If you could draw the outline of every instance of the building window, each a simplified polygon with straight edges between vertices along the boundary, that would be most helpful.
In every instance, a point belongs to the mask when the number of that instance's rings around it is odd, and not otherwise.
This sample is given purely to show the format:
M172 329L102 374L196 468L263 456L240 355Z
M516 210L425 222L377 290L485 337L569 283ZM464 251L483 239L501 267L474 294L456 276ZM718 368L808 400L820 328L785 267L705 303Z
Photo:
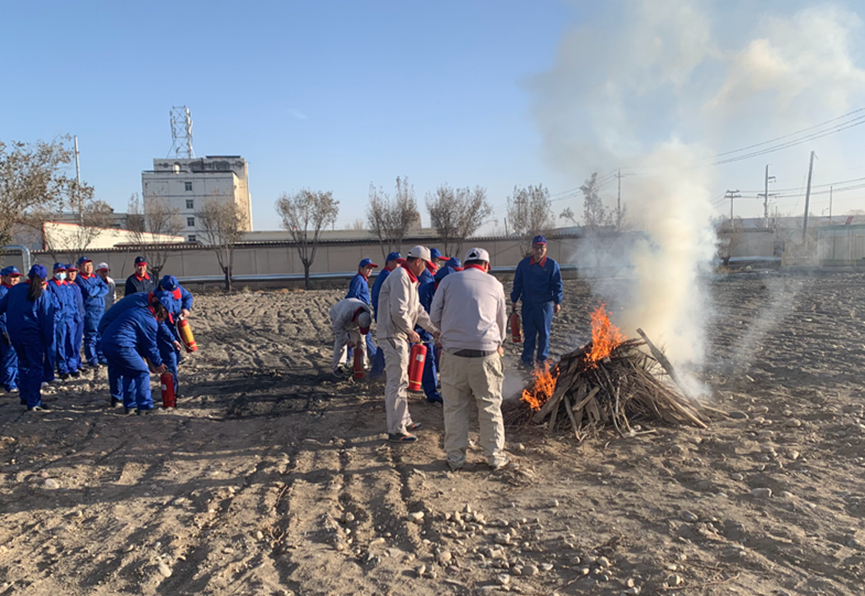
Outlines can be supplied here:
M196 235L193 234L188 236L188 241L191 242L196 242Z
M187 220L187 226L190 227L194 227L195 225L195 221L194 217L188 217Z
M185 191L191 191L193 190L192 186L192 182L187 181L187 182L183 183L185 184Z
M192 209L194 208L194 204L193 200L189 199L187 200L186 201L186 208L188 209Z

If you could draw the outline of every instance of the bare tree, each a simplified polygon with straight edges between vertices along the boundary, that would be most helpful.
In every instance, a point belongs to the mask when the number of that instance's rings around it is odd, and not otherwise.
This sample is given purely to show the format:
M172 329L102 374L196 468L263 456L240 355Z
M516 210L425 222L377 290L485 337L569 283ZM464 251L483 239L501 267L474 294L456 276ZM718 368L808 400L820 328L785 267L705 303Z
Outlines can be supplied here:
M463 242L476 232L493 211L486 198L486 190L481 187L454 189L443 183L434 193L428 193L426 197L426 204L430 214L432 226L436 228L443 246L444 255L460 254Z
M219 265L225 276L225 292L232 292L232 274L234 253L236 245L241 239L247 227L247 219L245 213L232 201L224 202L213 199L208 199L197 216L205 238L216 254Z
M292 195L283 193L275 204L276 209L282 219L282 227L289 231L296 246L299 256L304 267L305 288L309 290L309 271L314 261L322 230L335 222L339 211L339 201L334 201L332 191L313 191L304 189Z
M355 231L362 231L366 230L366 223L362 219L358 218L353 221L345 225L345 229Z
M38 211L42 213L57 212L73 193L77 192L84 196L92 196L92 187L83 184L79 185L65 174L65 168L74 161L73 150L67 145L71 138L67 135L48 143L40 141L30 144L13 141L8 145L0 141L0 246L8 244L11 239L12 227L21 223L32 225L28 218Z
M180 217L179 209L171 208L167 200L153 195L147 196L142 200L136 192L130 198L128 203L129 229L132 233L132 242L143 252L148 264L148 268L152 271L155 278L159 278L170 254L170 243L160 241L153 235L179 235L184 227Z
M521 188L515 186L513 194L507 200L508 223L513 232L519 239L523 254L529 254L532 238L539 234L546 234L554 225L554 220L548 188L540 185Z
M370 231L376 236L379 241L383 257L394 250L399 250L405 237L410 229L420 225L420 215L417 208L417 203L413 186L408 183L408 179L397 177L396 182L396 195L392 198L381 189L376 189L371 183L369 191L369 203L367 209L367 218Z

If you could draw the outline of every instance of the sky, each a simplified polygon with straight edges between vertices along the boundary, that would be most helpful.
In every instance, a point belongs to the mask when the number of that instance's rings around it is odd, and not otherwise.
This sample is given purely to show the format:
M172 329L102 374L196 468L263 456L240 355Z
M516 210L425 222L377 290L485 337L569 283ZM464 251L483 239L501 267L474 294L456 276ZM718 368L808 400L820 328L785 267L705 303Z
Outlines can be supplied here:
M245 2L5 2L0 29L0 51L9 58L0 71L0 140L36 141L73 133L79 139L82 178L96 187L96 196L123 212L131 193L141 192L141 173L171 150L169 110L186 104L193 114L195 155L240 155L248 160L255 230L279 228L273 205L280 194L307 188L332 191L341 204L337 229L364 217L370 183L392 192L396 176L406 176L414 186L425 224L424 196L440 185L484 187L495 210L486 231L500 227L507 197L516 185L545 184L555 200L554 210L582 210L577 188L594 170L607 177L602 196L612 205L617 188L609 173L623 167L622 196L632 215L639 215L641 176L647 174L645 156L660 142L679 140L701 159L785 135L865 107L864 7L858 2L812 3L787 1L615 0L604 2L542 0ZM762 188L766 163L784 195L773 200L780 213L799 213L810 151L816 151L814 185L865 178L865 128L854 128L762 156L711 167L712 206L720 213L729 213L724 190L741 189L735 215L758 216L763 208L754 195ZM865 190L852 189L834 195L834 214L865 208ZM828 212L828 195L815 194L811 212Z

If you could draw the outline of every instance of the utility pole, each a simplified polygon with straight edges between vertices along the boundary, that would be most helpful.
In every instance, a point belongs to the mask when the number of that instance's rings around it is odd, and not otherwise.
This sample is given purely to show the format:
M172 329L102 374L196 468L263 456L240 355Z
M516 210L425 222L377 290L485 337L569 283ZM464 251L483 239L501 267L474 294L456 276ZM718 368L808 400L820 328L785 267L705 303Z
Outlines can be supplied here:
M80 188L81 181L80 176L79 151L78 146L77 135L74 138L74 150L76 169L77 182Z
M814 159L816 155L814 151L812 151L810 157L809 170L807 180L807 185L805 201L805 205L803 227L803 235L802 237L803 243L806 239L807 229L810 199L812 175Z
M776 180L776 176L769 176L769 165L767 164L765 169L764 188L764 193L757 195L764 197L764 227L768 228L769 223L768 204L768 198L771 196L776 196L776 194L769 195L768 190L768 185L770 181L773 182Z
M830 186L829 209L829 219L830 225L832 222L832 212L833 186Z
M730 199L730 222L731 228L733 227L734 209L734 199L742 197L738 190L726 190L725 198Z
M621 227L622 212L621 203L621 177L622 179L621 169L618 169L616 177L617 177L618 181L617 209L616 228L618 231Z

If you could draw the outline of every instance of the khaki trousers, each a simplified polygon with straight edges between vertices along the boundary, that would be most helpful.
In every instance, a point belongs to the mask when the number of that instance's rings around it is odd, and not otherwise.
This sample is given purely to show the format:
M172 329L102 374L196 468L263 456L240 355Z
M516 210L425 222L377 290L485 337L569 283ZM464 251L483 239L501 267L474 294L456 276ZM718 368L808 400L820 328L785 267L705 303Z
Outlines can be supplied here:
M384 350L386 382L385 392L388 434L404 434L408 432L406 427L413 424L408 409L408 373L410 349L410 344L406 340L391 338L385 338L379 347Z
M365 347L359 332L355 331L347 333L343 330L334 330L335 337L333 351L332 369L335 374L346 357L346 350L349 340L354 341L356 346L354 349L359 349L363 354Z
M502 359L498 354L477 358L468 358L442 352L442 368L441 373L445 435L444 444L448 464L453 468L460 468L465 464L468 441L469 408L474 400L477 407L480 430L480 443L490 466L504 465L508 459L504 451L505 439L503 418L501 410L504 369Z

